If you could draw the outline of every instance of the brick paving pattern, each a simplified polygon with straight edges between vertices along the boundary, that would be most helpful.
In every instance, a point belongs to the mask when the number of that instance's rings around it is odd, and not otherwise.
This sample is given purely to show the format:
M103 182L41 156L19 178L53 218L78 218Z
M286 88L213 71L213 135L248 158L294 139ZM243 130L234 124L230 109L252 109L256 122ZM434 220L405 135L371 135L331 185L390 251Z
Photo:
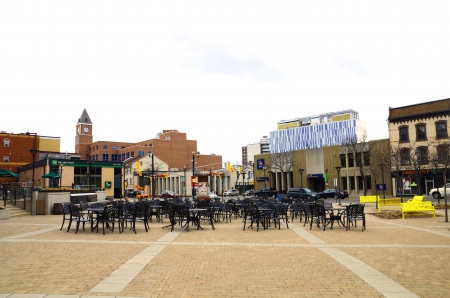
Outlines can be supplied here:
M214 232L207 223L203 223L204 231L191 228L189 232L176 228L174 232L160 228L169 223L150 222L150 230L146 234L142 224L137 225L137 235L128 229L123 233L107 231L105 235L88 230L75 233L75 227L66 233L67 221L63 230L59 230L62 220L62 215L29 216L0 221L0 298L33 297L59 298L74 297L296 297L450 297L450 284L448 280L450 272L450 223L444 222L443 212L438 210L436 218L383 219L367 214L367 230L361 232L360 223L349 231L336 225L332 231L327 227L325 232L314 225L311 230L296 218L287 229L284 223L279 230L272 227L267 230L246 229L242 232L243 224L241 219L233 219L231 223L217 222Z

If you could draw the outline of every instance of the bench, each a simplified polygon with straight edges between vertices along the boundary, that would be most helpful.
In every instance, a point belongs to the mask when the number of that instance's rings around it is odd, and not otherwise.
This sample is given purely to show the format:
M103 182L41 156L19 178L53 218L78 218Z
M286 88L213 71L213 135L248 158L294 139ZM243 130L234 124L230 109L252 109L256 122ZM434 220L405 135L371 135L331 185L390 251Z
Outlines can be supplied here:
M401 198L389 198L387 199L378 199L378 212L381 212L381 208L387 206L396 206L401 207Z
M414 202L422 202L424 197L425 196L418 196L416 194L413 198L408 200L407 203Z
M429 201L425 201L427 202L409 200L408 202L404 203L401 204L402 215L402 219L405 219L405 215L423 215L420 213L426 213L431 212L432 217L436 217L435 214L435 209L431 202Z
M379 196L377 195L373 195L369 196L360 196L360 202L361 204L368 203L376 203L377 200L379 200Z

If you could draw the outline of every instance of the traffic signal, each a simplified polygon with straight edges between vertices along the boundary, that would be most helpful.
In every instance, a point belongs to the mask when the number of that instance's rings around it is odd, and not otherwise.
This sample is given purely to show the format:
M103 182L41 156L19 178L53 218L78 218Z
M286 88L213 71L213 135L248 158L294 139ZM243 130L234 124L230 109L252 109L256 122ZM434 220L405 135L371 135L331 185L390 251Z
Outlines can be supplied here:
M231 172L235 172L235 168L233 167L231 167Z
M220 173L219 176L221 180L223 177L223 173Z
M139 176L142 176L142 171L139 171Z
M231 170L231 167L230 162L227 162L227 169L230 170Z
M165 173L164 176L167 180L168 177L168 173Z
M153 177L150 177L150 182L154 181L153 180Z
M242 166L239 167L239 172L242 173Z

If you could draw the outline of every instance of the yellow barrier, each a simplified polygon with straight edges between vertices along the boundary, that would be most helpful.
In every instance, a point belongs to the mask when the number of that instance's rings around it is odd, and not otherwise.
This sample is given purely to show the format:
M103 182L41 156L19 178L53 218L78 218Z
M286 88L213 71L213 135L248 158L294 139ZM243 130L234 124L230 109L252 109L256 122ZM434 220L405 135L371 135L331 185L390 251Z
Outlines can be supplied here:
M401 198L389 198L387 199L378 199L378 212L381 212L381 207L388 206L397 206L401 207Z
M360 203L376 203L377 199L379 200L379 196L373 195L369 196L360 196Z
M415 195L413 198L408 200L407 203L416 202L423 202L423 200L424 196L419 196Z

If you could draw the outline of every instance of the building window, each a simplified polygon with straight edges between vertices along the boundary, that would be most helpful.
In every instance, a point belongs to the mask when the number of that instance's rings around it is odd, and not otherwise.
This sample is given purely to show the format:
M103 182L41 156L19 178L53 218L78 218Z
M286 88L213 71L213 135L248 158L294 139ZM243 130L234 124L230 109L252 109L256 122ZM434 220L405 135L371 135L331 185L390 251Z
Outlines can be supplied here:
M416 140L418 141L422 141L427 139L426 132L426 128L425 124L419 124L417 125L416 126Z
M447 128L447 124L446 121L441 121L443 122L437 122L436 125L436 138L448 138Z
M410 149L406 148L402 149L401 149L400 153L401 165L409 165L410 163Z
M108 161L109 155L107 154L102 154L102 161Z
M113 145L115 146L112 146L113 151L114 150L117 150L117 146Z
M103 149L108 149L108 146L107 145L103 145Z
M134 158L134 151L131 152L131 157Z
M400 142L409 142L409 137L408 126L401 126L403 127L399 127L399 138Z
M341 167L345 168L347 166L346 163L346 158L345 154L340 154Z
M429 163L428 160L428 148L426 147L420 147L416 149L416 154L418 163L421 165L425 165Z
M449 159L449 151L450 145L448 144L437 145L437 152L438 162L440 163L444 163L444 164L448 163Z
M4 141L4 147L10 147L10 139L9 138L5 138Z
M145 155L144 151L138 151L138 156L145 156Z
M4 156L3 158L3 162L9 162L9 156Z

